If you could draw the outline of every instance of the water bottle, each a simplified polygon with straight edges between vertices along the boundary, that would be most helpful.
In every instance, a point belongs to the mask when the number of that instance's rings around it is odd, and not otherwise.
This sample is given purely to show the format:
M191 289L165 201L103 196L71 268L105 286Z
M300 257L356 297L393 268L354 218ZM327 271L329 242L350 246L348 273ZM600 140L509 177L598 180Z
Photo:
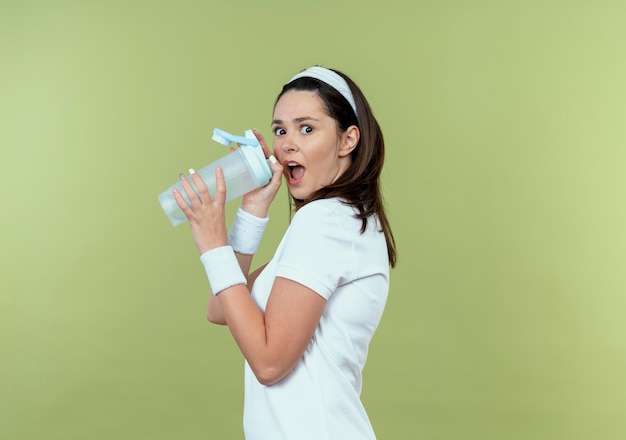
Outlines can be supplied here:
M251 130L246 130L245 136L236 136L216 128L212 139L227 146L234 142L240 144L239 148L197 171L198 174L207 186L211 197L215 196L216 185L215 172L216 167L220 166L223 172L226 186L226 202L234 199L252 190L266 185L272 177L272 171L261 147ZM187 218L177 204L173 196L173 188L178 189L186 202L190 204L179 180L163 192L159 194L158 199L163 209L173 226L186 222ZM198 193L191 179L189 180L196 193Z

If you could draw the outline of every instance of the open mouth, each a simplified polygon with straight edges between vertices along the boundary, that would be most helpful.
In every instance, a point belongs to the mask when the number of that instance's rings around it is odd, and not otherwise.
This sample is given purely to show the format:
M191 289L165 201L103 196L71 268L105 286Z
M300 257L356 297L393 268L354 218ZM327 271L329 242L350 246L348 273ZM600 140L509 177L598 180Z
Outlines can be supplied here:
M295 162L287 162L286 173L289 185L293 185L300 182L304 175L306 170L306 168Z

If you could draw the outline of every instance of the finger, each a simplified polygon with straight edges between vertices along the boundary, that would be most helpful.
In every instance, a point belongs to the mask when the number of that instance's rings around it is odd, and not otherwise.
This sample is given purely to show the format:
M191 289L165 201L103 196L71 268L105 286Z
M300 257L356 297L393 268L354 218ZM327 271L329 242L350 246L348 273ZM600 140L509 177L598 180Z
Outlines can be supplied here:
M182 211L188 219L192 216L193 216L194 212L193 211L184 198L180 192L175 188L173 190L173 196L177 204Z
M278 162L274 155L270 155L269 160L270 164L273 174L270 182L275 185L277 184L280 185L282 181L282 176L284 167Z
M202 200L199 198L191 184L182 172L179 176L183 190L187 197L191 205L192 209L202 204Z
M211 201L211 196L209 192L208 188L205 183L196 171L192 167L189 171L190 177L196 188L198 192L200 199L201 203L204 201L208 202Z
M278 161L274 155L273 154L268 157L270 167L272 170L273 174L281 174L283 171L284 167Z
M223 172L220 166L217 166L215 171L216 183L216 191L214 199L216 203L224 204L226 199L226 186Z
M253 133L259 142L262 149L264 153L266 158L270 156L272 153L269 149L267 145L267 143L262 135L258 130L254 129L253 128Z

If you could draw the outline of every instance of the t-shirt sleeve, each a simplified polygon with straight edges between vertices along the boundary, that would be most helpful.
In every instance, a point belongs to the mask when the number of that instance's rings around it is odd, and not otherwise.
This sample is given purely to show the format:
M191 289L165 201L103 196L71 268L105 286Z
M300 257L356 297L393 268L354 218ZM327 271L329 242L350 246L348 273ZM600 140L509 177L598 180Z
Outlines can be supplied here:
M311 289L327 300L338 287L354 279L354 262L352 237L354 233L346 230L339 214L325 206L319 206L314 202L300 209L294 217L288 229L283 251L278 262L276 276L286 278L297 282Z

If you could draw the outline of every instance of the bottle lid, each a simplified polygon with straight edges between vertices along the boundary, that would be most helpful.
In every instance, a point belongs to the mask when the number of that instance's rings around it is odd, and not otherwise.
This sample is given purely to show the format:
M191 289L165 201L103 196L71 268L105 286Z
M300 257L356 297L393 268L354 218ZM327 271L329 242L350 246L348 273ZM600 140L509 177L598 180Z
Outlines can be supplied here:
M252 176L256 181L257 187L265 186L271 179L272 175L272 171L264 154L259 142L254 134L252 130L245 130L245 136L236 136L215 127L212 139L217 142L227 146L234 142L240 144L240 149L247 161Z
M264 155L263 150L259 147L243 145L240 149L249 164L251 174L256 181L258 187L265 186L271 179L272 175L272 171L267 160Z

